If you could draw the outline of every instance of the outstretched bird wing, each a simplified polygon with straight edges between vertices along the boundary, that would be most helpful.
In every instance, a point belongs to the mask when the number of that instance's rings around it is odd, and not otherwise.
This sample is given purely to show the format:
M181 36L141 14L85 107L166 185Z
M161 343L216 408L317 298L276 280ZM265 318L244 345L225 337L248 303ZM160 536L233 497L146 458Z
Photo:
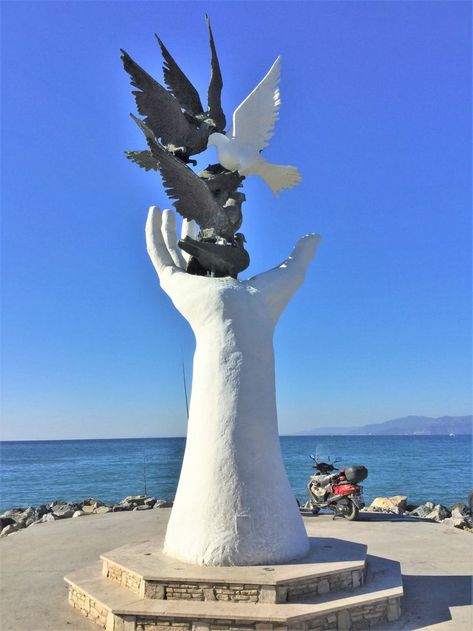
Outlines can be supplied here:
M247 147L254 148L255 152L259 152L266 147L274 131L274 127L279 115L280 97L278 86L280 78L280 65L281 57L279 56L266 75L256 87L237 108L233 115L232 135L238 143Z
M139 114L145 117L145 124L163 144L171 144L177 147L185 146L192 147L197 143L197 132L186 119L176 98L172 95L133 60L126 52L122 50L122 59L124 68L131 78L131 84L139 90L133 91Z
M156 160L152 155L150 151L127 151L125 152L127 159L137 164L142 168L143 168L147 171L152 170L158 170L159 166L158 162Z
M159 37L155 35L159 43L164 61L163 68L164 81L169 89L174 95L183 109L194 115L203 113L203 109L199 95L196 89L175 61Z
M152 150L153 155L159 163L159 167L167 195L174 200L173 204L177 211L185 218L189 220L195 220L203 228L212 228L218 219L222 219L223 212L221 207L215 200L206 184L189 168L178 159L156 145Z
M174 200L173 204L177 211L185 218L189 220L194 220L203 228L209 228L226 221L222 207L217 203L205 182L180 160L167 151L156 141L151 130L140 120L132 115L132 117L145 135L152 155L158 164L167 195Z
M211 52L211 74L208 92L208 114L215 124L219 133L225 131L226 119L221 104L221 94L223 86L223 81L211 27L209 18L206 14L206 20L209 36L209 40Z

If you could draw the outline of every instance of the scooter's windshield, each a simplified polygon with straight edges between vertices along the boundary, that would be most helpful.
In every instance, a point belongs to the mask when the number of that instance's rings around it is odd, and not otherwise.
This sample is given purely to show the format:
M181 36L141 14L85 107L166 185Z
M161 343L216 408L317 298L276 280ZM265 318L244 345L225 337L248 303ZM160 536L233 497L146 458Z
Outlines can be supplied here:
M324 448L316 447L318 448L314 452L310 454L311 459L316 463L324 463L336 466L337 463L341 461L340 456L334 456L328 449Z

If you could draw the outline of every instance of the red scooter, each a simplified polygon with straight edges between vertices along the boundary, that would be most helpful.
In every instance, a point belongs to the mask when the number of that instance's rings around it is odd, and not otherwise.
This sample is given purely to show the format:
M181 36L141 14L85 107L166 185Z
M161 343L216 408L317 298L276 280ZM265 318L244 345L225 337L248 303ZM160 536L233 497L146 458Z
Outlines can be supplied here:
M351 521L356 520L360 509L364 507L363 488L359 483L368 477L368 469L362 465L352 465L338 470L332 463L318 462L315 457L311 456L315 463L313 467L317 471L310 477L307 487L309 501L307 507L316 515L322 507L334 512L334 518L339 516Z

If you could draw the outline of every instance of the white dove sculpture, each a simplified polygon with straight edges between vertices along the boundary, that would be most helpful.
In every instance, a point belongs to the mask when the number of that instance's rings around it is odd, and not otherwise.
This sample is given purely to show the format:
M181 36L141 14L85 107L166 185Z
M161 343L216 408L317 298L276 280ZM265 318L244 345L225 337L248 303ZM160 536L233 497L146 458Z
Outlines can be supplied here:
M267 184L276 195L283 189L292 187L300 182L301 176L297 168L290 166L276 165L268 162L260 156L260 152L267 146L274 132L274 127L279 115L279 108L281 103L278 85L280 78L280 68L281 58L279 55L266 75L256 87L244 100L233 113L233 123L231 128L226 134L218 133L212 133L208 140L208 146L216 146L219 163L229 171L237 171L242 175L259 175Z

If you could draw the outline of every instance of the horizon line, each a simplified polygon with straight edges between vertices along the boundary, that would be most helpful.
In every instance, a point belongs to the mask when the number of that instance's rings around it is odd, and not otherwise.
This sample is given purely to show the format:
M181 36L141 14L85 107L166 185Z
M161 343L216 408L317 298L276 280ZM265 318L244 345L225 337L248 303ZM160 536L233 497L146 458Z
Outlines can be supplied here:
M0 439L0 445L6 443L31 443L54 442L71 442L104 441L147 440L180 439L187 439L185 434L180 436L161 436L131 437L86 438L62 438L40 439ZM374 437L397 437L401 436L406 437L427 437L450 436L450 433L440 434L426 434L422 433L400 434L374 434L370 433L353 435L349 434L328 433L318 434L294 433L290 434L279 434L279 437L312 438L315 437L351 437L355 436ZM472 436L472 433L455 433L454 436Z

